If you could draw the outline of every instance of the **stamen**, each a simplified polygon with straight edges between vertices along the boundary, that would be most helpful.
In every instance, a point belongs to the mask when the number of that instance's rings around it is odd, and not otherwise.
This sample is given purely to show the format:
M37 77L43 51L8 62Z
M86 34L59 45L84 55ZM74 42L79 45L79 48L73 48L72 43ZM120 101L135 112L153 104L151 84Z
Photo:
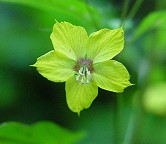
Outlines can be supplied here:
M79 81L80 80L83 85L84 84L86 83L87 85L91 80L92 82L92 77L90 72L86 66L82 66L82 68L81 66L78 72L78 75L76 77L76 81ZM81 78L82 79L80 79L80 78Z
M79 70L79 74L82 75L84 74L80 71L82 70Z
M86 81L86 84L90 83L89 82L88 78Z
M77 72L76 75L76 81L79 81L83 84L88 84L91 80L92 82L92 76L91 74L94 70L93 65L93 61L89 59L88 60L86 59L81 59L83 58L79 59L77 62L77 65L74 66L74 70Z
M76 77L76 81L79 81L80 75L77 75Z

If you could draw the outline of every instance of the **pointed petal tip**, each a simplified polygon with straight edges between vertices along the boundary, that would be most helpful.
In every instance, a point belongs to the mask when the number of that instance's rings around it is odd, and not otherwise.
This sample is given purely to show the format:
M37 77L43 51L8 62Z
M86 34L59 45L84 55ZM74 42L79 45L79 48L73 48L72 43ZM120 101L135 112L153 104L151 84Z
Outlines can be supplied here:
M80 110L74 110L69 107L70 110L78 115L79 118L80 116L80 112L84 109Z
M56 21L54 22L59 23L57 19L54 20Z
M68 22L64 21L59 22L59 21L55 19L55 23L54 26L58 25L62 25L61 26L66 24L71 26L75 26L74 25Z
M68 105L68 107L72 112L77 114L78 116L79 118L80 116L80 112L84 109L80 109L76 108L78 109L73 108Z
M129 86L132 86L137 84L133 84L131 82Z
M77 112L78 116L79 118L80 116L80 112Z
M120 29L124 30L123 29L123 27L125 26L121 25Z
M35 64L30 65L28 66L35 67L36 67L36 62Z
M123 93L125 89L131 86L136 85L134 84L133 84L128 81L128 86L127 83L125 88L124 86L124 88L121 92L120 90L120 94L122 91Z

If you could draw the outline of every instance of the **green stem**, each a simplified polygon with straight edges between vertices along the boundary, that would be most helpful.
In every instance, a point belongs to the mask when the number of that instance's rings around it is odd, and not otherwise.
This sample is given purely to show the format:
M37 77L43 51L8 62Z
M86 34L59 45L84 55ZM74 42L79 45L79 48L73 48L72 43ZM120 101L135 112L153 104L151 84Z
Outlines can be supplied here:
M135 119L135 114L136 113L132 112L129 119L128 126L124 140L122 144L131 144L133 133L135 121L134 117Z
M115 96L114 107L114 134L115 144L121 144L121 129L120 131L121 125L121 116L122 102L122 96L123 95L119 94Z
M127 13L129 5L129 0L124 0L124 4L122 10L121 21L121 25L120 26L124 25L124 23Z
M143 1L144 0L137 0L132 8L129 13L128 18L132 19L136 14L141 5Z
M147 60L142 60L141 65L143 67L139 69L142 69L147 68L146 71L142 72L139 73L138 87L138 90L135 96L134 106L130 115L128 127L123 144L134 144L138 143L139 137L141 131L141 127L143 124L143 119L145 114L143 106L143 96L145 92L147 87L148 87L149 79L149 74L151 69L150 65L151 59L145 59Z
M133 108L129 118L128 127L123 143L124 144L134 144L132 143L136 144L138 142L139 136L138 138L141 129L140 128L142 125L143 118L144 116L144 112L142 104L142 100L144 92L145 92L146 87L144 84L144 87L140 88L140 89L135 97L137 103L136 103L134 108Z

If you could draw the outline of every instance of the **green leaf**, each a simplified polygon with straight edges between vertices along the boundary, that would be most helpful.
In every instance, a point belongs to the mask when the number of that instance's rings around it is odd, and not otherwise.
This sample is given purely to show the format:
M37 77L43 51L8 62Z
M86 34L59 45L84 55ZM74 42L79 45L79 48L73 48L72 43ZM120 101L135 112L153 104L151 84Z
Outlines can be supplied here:
M143 47L144 51L145 54L155 58L155 61L165 60L166 49L165 44L166 46L166 39L165 41L166 33L166 11L156 11L158 12L154 12L147 16L136 30L133 37L133 40L140 40L137 38L140 38L141 42L141 46L139 47Z
M99 87L106 90L116 92L123 92L124 88L125 88L131 85L131 83L129 81L129 74L126 68L120 63L114 60L109 60L107 61L95 64L94 66L95 72L93 74L93 78L95 82L96 82L98 87Z
M105 61L111 59L119 53L120 53L124 46L124 32L122 28L119 28L117 29L112 30L108 29L102 29L98 31L93 33L89 36L89 40L87 46L87 58L92 59L94 64L95 63L96 63Z
M95 98L97 97L98 91L97 85L93 82L90 82L86 84L82 84L80 81L76 81L76 77L72 76L74 77L69 78L66 82L66 87L65 85L66 91L66 95L67 103L69 107L73 112L77 112L79 114L81 110L83 110L85 108L89 108Z
M74 61L62 54L53 50L45 54L38 58L36 63L33 65L31 66L37 67L38 72L43 76L47 78L49 80L55 82L62 82L66 81L69 77L73 76L75 72L74 73L73 67L74 67L76 63Z
M51 38L55 51L58 51L62 53L72 59L76 61L79 59L77 58L81 58L85 56L85 50L86 44L88 40L88 36L86 30L82 27L78 26L74 26L71 24L67 22L62 22L60 23L56 22L53 28L53 31L51 35Z
M166 24L165 26L166 20L166 11L155 11L157 12L153 12L151 13L143 19L143 20L136 30L133 37L134 40L139 38L143 35L154 30L155 29L166 29Z
M0 0L0 2L5 2L10 3L19 4L23 5L28 6L49 12L51 15L55 16L55 19L61 19L62 21L62 17L64 18L63 20L72 21L81 25L87 25L87 24L93 27L94 27L94 19L98 21L98 12L92 7L91 7L85 3L77 0ZM92 18L92 14L93 16L93 21Z
M78 132L80 133L74 133L67 130L53 123L49 122L40 122L30 125L26 125L19 123L14 122L10 122L8 123L4 123L0 125L0 144L61 144L59 143L66 144L73 144L73 143L78 141L85 136L83 135L85 134Z

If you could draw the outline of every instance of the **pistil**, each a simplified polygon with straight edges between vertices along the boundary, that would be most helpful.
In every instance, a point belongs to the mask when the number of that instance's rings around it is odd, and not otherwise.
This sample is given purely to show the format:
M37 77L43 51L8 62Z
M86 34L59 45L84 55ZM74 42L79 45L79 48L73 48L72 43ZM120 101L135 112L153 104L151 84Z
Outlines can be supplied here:
M76 81L81 81L82 84L88 84L91 80L92 82L92 77L91 73L93 72L92 69L93 71L92 62L91 60L81 59L77 61L77 64L74 68L77 73L76 76Z

